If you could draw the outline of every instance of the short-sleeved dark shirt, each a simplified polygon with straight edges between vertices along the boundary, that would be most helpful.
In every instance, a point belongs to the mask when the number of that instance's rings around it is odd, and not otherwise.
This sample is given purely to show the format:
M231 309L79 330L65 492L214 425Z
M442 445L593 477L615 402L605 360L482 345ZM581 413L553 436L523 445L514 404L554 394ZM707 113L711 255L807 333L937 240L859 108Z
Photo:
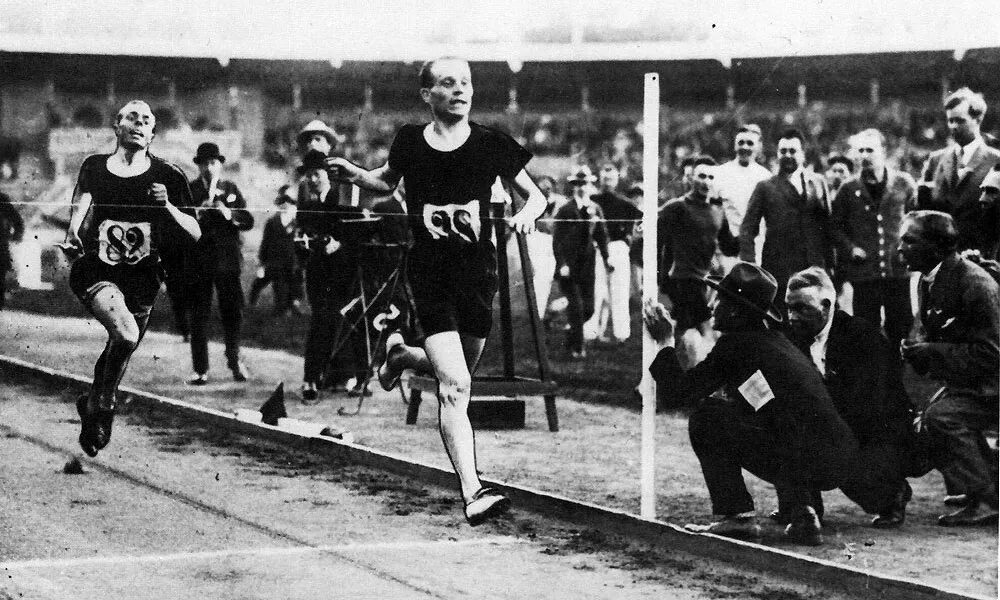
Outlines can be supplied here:
M192 205L191 194L186 177L179 168L151 155L149 169L144 173L130 177L121 177L110 172L107 167L108 154L88 156L81 167L78 182L78 191L91 194L92 202L88 224L81 233L85 252L95 254L104 263L110 266L147 264L158 261L161 250L174 244L181 235L180 229L164 207L156 205L150 198L149 191L153 183L163 184L167 189L169 201L176 206L184 207Z
M467 254L474 247L491 250L493 229L490 214L491 189L498 176L511 180L522 170L532 155L508 135L493 129L471 122L471 132L467 141L455 150L445 152L434 149L426 141L423 134L426 125L405 125L398 132L391 147L388 160L390 168L404 176L406 184L407 201L414 238L414 252L451 253Z

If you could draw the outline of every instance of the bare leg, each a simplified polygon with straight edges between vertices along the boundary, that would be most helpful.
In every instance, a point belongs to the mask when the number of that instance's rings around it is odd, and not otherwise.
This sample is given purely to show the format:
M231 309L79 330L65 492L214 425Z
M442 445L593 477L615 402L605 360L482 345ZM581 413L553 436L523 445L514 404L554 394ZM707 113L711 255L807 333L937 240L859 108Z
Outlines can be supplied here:
M91 409L109 410L113 408L114 395L128 362L140 339L144 323L140 323L127 307L121 291L112 285L97 292L92 299L90 306L91 311L108 332L108 342L95 371L95 379L91 397ZM140 317L143 322L148 318L148 310L144 318Z
M477 364L486 340L449 331L431 335L425 341L425 350L439 382L439 428L447 452L460 483L463 498L467 504L482 486L477 472L474 434L467 412L471 394L471 372Z
M96 456L97 451L105 447L110 439L116 399L116 392L128 363L144 332L149 316L149 308L134 314L130 312L120 290L114 286L109 286L97 291L90 303L91 311L108 332L108 340L104 351L95 366L94 381L90 394L77 402L81 420L80 445L89 456Z

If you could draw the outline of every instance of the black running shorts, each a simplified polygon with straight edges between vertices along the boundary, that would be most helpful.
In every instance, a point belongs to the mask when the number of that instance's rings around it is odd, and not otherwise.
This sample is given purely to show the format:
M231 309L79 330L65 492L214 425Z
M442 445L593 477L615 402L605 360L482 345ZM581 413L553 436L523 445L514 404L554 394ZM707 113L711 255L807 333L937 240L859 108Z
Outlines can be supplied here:
M425 337L448 331L455 331L475 337L486 338L491 330L493 321L493 300L497 291L497 269L495 253L481 251L465 254L436 255L415 250L409 257L407 273L419 322Z
M69 284L72 291L88 309L95 295L103 289L112 286L120 290L130 311L134 313L143 312L153 306L163 280L163 270L156 258L150 258L137 265L109 265L100 260L96 254L88 253L74 262L70 270Z

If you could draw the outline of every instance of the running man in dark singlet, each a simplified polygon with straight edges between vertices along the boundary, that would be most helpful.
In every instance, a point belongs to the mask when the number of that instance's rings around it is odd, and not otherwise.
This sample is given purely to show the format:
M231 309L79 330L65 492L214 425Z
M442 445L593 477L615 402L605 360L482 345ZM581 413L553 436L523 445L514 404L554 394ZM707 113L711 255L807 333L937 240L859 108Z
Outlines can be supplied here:
M154 137L155 118L145 101L132 100L120 110L113 128L118 141L114 154L93 155L84 160L73 196L73 211L63 248L70 257L79 256L71 266L70 288L108 332L107 344L95 367L93 384L89 393L76 402L82 425L79 441L84 451L94 457L110 440L117 390L130 358L146 330L150 313L163 279L160 253L179 240L195 241L201 236L197 220L177 209L192 204L186 176L177 167L149 154L148 148Z
M327 165L336 176L356 185L389 194L405 176L408 208L415 243L409 255L408 275L419 320L426 337L422 349L403 345L401 336L389 336L386 361L378 375L386 390L394 386L405 368L434 373L439 381L439 422L443 443L459 479L467 519L474 525L508 510L510 502L499 490L484 487L477 472L474 435L467 412L472 376L492 325L492 302L497 289L497 256L490 210L492 188L499 177L528 199L522 209L508 221L517 233L530 233L548 203L524 168L532 156L508 135L468 120L473 93L470 67L465 60L444 58L426 63L420 71L420 97L431 109L432 122L425 125L406 125L397 132L386 165L368 171L341 158L328 158Z

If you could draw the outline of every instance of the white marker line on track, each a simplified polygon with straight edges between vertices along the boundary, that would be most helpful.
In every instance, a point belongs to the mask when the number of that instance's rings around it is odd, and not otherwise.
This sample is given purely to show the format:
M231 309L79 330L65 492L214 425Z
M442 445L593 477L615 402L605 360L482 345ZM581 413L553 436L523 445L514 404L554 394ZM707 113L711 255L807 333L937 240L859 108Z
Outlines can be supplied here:
M385 542L365 544L326 545L320 546L280 548L257 548L131 556L127 555L53 559L40 559L20 561L0 562L0 570L16 570L83 567L95 565L107 565L137 563L159 563L192 560L201 560L232 557L270 557L308 554L313 553L338 553L373 550L394 550L427 549L451 546L487 546L491 545L504 546L528 543L513 537L504 536L469 540L454 541L448 540L436 541Z

